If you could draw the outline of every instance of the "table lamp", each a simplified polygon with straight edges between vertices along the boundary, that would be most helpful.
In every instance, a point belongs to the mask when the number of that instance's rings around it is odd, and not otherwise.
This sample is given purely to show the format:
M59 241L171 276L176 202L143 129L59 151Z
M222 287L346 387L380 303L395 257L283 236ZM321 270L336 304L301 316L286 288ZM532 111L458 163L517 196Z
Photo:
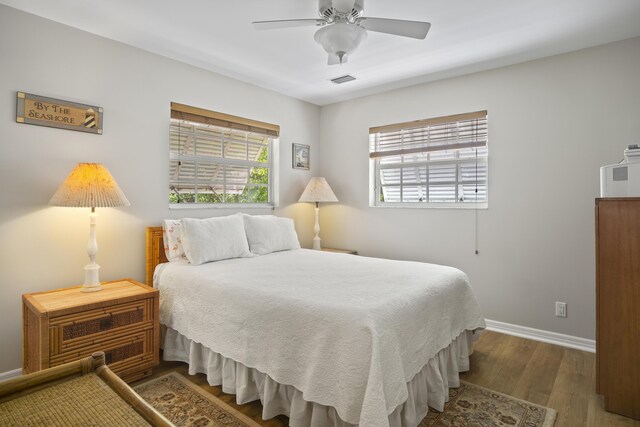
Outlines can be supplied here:
M321 250L321 240L319 236L320 229L319 222L319 202L338 202L338 200L324 177L312 177L306 187L299 199L299 202L306 202L315 203L315 223L314 228L315 236L313 239L313 249L317 250Z
M130 206L129 202L115 180L106 167L97 163L79 163L67 177L49 201L49 205L67 207L90 207L90 235L87 250L90 262L85 267L85 280L81 291L86 292L94 292L100 290L99 272L100 266L95 262L98 249L96 237L96 222L97 218L96 207L115 207Z

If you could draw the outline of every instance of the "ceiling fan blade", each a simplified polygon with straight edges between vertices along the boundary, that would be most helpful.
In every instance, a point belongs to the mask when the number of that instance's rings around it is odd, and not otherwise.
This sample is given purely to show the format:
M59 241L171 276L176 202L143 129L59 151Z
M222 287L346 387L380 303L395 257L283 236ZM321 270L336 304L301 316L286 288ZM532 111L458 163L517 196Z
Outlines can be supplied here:
M312 26L321 26L326 25L326 21L322 19L298 19L294 20L284 20L262 21L256 21L252 23L256 30L265 30L287 28L295 27Z
M402 20L379 18L374 18L362 17L357 20L358 23L367 30L371 31L384 33L407 37L419 39L424 39L432 25L428 22Z
M348 55L343 55L342 60L342 62L337 54L329 54L328 56L328 60L327 64L330 65L340 65L345 63L348 62Z

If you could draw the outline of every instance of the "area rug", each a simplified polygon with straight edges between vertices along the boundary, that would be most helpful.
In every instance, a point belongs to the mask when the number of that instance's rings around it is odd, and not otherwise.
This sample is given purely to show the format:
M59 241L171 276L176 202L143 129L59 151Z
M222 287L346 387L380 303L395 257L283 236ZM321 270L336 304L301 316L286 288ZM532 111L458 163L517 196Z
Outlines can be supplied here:
M524 427L552 427L556 417L556 411L550 408L543 407L490 390L461 381L461 387L449 390L450 400L445 405L444 413L431 409L425 419L420 423L419 427L505 427L511 426Z
M183 376L175 372L171 373L136 386L134 390L163 415L178 427L259 427L259 424L193 383Z
M552 427L556 417L556 411L550 408L543 407L490 390L461 381L461 387L449 390L450 400L446 403L444 412L438 412L432 409L418 427ZM178 427L255 427L260 425L213 395L203 390L183 376L175 372L165 375L134 387L135 391Z

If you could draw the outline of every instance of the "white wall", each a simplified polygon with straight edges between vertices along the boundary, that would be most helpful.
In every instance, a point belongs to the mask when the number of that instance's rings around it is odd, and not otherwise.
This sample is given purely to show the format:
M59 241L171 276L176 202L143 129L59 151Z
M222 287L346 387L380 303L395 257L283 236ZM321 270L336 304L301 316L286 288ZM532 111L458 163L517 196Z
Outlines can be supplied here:
M321 169L341 203L322 206L321 222L323 245L354 249L365 255L432 262L456 266L467 272L487 318L592 339L595 326L594 198L599 195L599 166L618 162L627 144L640 143L640 38L480 73L383 93L323 107L321 111ZM489 210L478 211L479 255L474 254L474 212L448 209L397 209L368 207L368 127L485 109L489 111ZM554 317L554 301L567 301L569 316L565 319Z
M280 125L280 214L295 218L302 245L311 246L313 207L295 203L308 180L318 169L318 161L313 161L311 171L291 170L291 142L310 144L313 156L318 154L319 110L316 106L18 11L0 5L0 142L2 149L0 156L0 235L2 239L0 297L0 340L0 372L21 367L21 294L82 283L88 235L88 209L48 208L48 200L77 162L102 162L109 168L131 203L131 207L119 209L99 209L98 238L102 281L130 277L144 282L144 228L148 225L159 225L162 218L187 216L202 217L234 213L225 209L169 211L167 202L169 105L174 101ZM104 132L103 136L15 123L16 90L104 107ZM263 209L251 213L269 213Z

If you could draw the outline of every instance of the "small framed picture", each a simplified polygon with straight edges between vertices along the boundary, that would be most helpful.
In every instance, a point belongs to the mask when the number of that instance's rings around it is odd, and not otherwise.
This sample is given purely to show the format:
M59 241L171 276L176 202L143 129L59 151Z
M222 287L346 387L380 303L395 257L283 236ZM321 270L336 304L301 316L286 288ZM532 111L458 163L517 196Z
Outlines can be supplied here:
M306 145L293 143L292 146L292 167L295 169L303 169L308 170L310 163L310 146Z

